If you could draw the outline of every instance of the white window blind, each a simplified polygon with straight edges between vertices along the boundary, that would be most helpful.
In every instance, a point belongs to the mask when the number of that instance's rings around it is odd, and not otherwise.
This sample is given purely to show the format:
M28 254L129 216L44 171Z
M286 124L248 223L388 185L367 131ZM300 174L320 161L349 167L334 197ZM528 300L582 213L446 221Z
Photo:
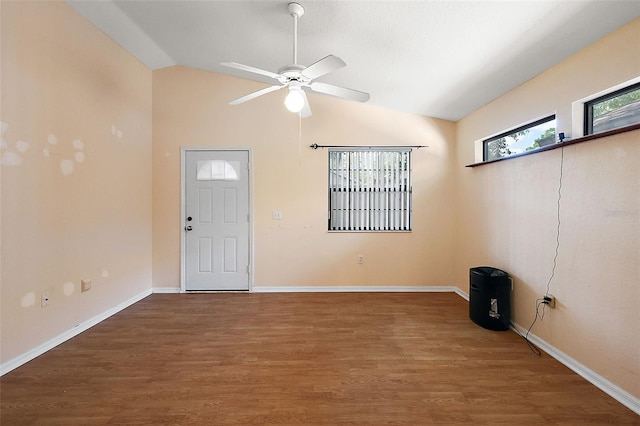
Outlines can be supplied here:
M343 149L329 150L329 231L411 231L411 203L410 156L411 150L406 148L396 149Z

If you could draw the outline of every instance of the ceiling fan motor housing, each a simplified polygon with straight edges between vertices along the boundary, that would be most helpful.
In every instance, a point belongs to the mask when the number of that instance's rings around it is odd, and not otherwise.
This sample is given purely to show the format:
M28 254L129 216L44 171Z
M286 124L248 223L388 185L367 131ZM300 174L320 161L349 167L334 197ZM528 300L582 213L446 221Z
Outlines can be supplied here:
M305 77L302 73L306 67L299 65L286 65L278 70L279 77L278 80L281 84L286 84L291 81L297 81L303 84L310 83L311 79Z

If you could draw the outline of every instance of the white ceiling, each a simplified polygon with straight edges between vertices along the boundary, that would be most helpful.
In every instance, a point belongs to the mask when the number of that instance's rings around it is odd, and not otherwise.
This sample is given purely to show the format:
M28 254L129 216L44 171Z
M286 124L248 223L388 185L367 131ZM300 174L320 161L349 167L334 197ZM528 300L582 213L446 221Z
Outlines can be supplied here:
M299 19L298 63L308 65L332 53L347 62L347 67L320 78L320 81L371 93L371 103L387 108L455 121L519 85L640 15L640 1L334 1L299 0L306 13ZM68 3L151 69L158 69L176 64L254 80L254 75L221 66L220 62L237 62L275 72L282 66L293 62L293 19L286 8L289 1L187 1L181 0L145 1L83 1L67 0ZM637 50L629 53L640 56L640 39ZM274 83L266 77L263 82Z

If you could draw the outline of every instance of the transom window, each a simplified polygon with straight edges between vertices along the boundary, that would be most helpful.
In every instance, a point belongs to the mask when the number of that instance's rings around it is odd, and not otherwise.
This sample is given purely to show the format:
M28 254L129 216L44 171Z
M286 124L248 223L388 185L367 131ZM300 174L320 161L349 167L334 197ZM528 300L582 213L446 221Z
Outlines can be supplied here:
M490 161L533 150L556 143L556 119L555 114L504 132L490 138L483 140L483 161Z
M589 135L632 125L640 123L640 82L632 85L604 95L584 103L585 113L584 111L585 123L584 134Z
M329 213L328 230L333 231L411 231L411 148L389 149L363 148L353 149L329 150Z

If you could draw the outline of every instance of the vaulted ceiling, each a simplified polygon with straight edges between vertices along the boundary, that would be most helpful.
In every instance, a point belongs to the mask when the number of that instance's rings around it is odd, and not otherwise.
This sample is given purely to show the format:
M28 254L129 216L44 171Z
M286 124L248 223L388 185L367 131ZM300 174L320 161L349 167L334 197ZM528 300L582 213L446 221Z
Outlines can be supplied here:
M298 0L305 10L298 27L298 62L306 66L332 53L347 62L346 67L322 77L319 81L371 93L371 103L387 108L456 121L639 16L640 1L324 1ZM152 1L83 1L67 0L69 4L151 69L179 65L272 83L269 79L221 66L220 62L236 62L275 72L293 61L293 19L289 14L286 1L192 1L174 0ZM638 49L630 54L640 55L640 39Z

